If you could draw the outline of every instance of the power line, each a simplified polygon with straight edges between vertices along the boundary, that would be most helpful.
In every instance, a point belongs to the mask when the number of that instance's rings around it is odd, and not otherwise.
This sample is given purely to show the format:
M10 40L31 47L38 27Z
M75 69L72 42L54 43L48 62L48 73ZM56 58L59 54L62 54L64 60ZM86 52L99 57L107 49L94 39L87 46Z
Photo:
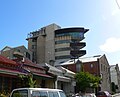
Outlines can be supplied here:
M115 0L117 4L117 5L119 8L120 10L120 4L119 6L118 0Z

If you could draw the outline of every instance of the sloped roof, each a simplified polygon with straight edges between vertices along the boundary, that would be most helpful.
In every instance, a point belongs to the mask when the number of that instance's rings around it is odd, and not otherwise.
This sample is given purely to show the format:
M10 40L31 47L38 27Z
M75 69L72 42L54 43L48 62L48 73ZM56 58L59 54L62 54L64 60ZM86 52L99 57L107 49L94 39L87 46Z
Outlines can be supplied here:
M26 58L21 59L23 60L19 59L15 59L13 60L20 64L24 64L29 66L36 67L41 69L45 69L43 67L39 65L34 63L30 60Z
M17 63L16 62L5 57L1 55L0 56L0 63L5 64L17 65Z
M50 68L50 70L62 73L63 72L59 69L46 63L44 64Z
M98 59L102 57L101 55L97 55L97 56L86 57L77 59L73 59L69 60L68 61L61 64L59 65L66 65L75 64L78 60L82 62L82 63L91 62L97 61Z
M22 72L21 72L18 70L13 69L15 70L11 69L3 68L0 68L0 73L4 74L15 75L22 74L26 75L26 73Z
M12 49L11 47L7 46L6 46L0 51L6 51Z
M57 67L57 68L63 71L64 70L65 71L64 75L69 77L73 77L74 78L75 73L61 66Z
M89 57L79 58L80 61L82 61L82 63L87 62L91 62L96 61L102 57L101 55L98 55Z

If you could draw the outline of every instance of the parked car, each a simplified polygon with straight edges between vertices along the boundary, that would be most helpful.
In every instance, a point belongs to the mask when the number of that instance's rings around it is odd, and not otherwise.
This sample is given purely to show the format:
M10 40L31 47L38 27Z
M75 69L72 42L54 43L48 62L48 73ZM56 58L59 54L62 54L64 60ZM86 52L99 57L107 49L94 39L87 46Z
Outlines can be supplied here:
M77 93L71 97L96 97L95 93L85 93L84 95L79 93Z
M86 93L84 97L95 97L97 96L93 93L87 93L87 95Z
M19 89L15 89L11 92L10 97L66 97L65 92L64 94L63 90L58 89L54 89L42 88L17 88Z
M112 97L112 95L107 91L100 91L95 95L98 97Z

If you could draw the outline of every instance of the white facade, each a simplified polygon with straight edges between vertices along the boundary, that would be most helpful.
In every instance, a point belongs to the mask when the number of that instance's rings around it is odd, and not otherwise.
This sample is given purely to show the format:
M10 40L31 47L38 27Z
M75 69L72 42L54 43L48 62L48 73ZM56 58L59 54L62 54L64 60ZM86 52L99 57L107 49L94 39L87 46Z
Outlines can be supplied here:
M117 91L115 92L120 92L120 73L119 69L118 64L114 65L111 65L110 70L111 78L111 82L115 82L113 83L119 88L115 90Z
M75 84L74 85L75 82L74 77L75 73L69 70L62 67L55 67L48 64L44 64L48 67L49 67L49 68L48 72L52 74L56 75L57 79L56 77L55 86L56 89L60 89L65 90L63 91L67 94L70 94L70 92L74 93L75 92L74 88Z

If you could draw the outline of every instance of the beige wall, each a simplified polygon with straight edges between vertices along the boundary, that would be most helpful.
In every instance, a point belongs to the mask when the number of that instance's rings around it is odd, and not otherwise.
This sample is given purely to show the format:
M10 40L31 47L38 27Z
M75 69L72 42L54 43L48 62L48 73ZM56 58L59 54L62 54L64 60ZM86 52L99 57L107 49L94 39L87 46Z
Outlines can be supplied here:
M110 69L109 71L110 67L109 64L105 56L103 55L100 59L99 61L100 67L101 79L102 77L101 89L102 91L109 90L107 91L111 92L110 89L110 82L111 84L110 79Z
M37 54L36 52L37 56L37 63L45 63L45 59L44 61L45 57L45 37L41 36L39 36L37 40L37 52L36 50Z
M4 51L4 49L1 53L1 55L5 56L6 57L11 59L15 58L14 53L15 52L21 53L24 57L26 57L26 53L27 51L30 55L30 59L32 59L32 52L24 47L25 46L17 46L19 47L12 48L8 50Z
M46 87L49 88L55 88L54 80L50 79L47 79L49 80L46 80Z
M54 88L55 87L54 84L54 80L52 79L45 79L45 87L48 88ZM37 78L36 81L37 88L41 88L41 85L40 87L42 80L42 78Z
M40 64L43 63L49 63L50 60L55 60L55 48L54 39L55 41L54 36L54 31L59 28L61 28L59 26L55 24L50 24L52 25L49 25L40 29L40 31L38 37L35 38L37 38L37 42L32 42L32 39L35 37L29 38L28 39L28 49L33 52L36 52L36 58L34 58L38 60L35 61L38 61L36 62ZM36 44L37 49L32 49L32 45L35 45ZM42 35L44 34L40 34L44 32L46 34Z

